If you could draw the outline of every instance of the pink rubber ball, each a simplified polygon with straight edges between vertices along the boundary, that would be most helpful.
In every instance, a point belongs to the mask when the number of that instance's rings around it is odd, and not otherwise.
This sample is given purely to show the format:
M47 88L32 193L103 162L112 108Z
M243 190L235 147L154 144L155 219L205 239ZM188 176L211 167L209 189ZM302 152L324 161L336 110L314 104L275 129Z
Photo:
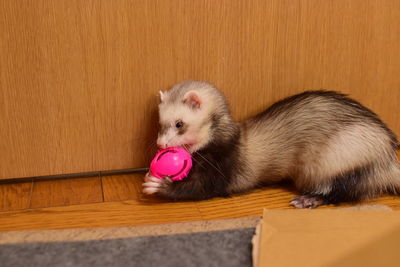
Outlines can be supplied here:
M183 179L187 176L189 172L192 167L192 159L190 153L183 149L178 147L171 147L169 148L163 149L157 152L150 165L150 169L151 175L157 178L162 179L167 176L174 181L178 181Z

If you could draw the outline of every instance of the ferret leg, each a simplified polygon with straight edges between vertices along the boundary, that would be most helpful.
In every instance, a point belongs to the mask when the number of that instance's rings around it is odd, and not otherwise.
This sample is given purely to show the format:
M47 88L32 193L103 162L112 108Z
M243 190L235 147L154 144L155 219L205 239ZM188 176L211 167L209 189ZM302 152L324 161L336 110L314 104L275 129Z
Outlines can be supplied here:
M314 193L304 195L293 199L292 205L298 208L314 208L323 205L344 203L345 202L356 203L360 201L374 196L377 189L372 183L374 178L374 165L368 165L345 172L341 173L332 178L329 186L330 190L324 194Z

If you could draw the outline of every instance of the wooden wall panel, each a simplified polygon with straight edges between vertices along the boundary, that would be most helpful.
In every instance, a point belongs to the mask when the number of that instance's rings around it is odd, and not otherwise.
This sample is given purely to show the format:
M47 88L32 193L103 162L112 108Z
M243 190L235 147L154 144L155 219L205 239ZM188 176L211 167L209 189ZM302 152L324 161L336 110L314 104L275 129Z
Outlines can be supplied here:
M324 88L348 93L374 110L399 134L400 130L400 0L256 0L252 1L174 0L168 1L142 0L15 0L0 2L0 178L18 177L145 166L152 154L157 124L156 106L157 92L185 79L207 80L215 84L225 92L231 102L235 117L241 119L257 112L278 99L303 90Z

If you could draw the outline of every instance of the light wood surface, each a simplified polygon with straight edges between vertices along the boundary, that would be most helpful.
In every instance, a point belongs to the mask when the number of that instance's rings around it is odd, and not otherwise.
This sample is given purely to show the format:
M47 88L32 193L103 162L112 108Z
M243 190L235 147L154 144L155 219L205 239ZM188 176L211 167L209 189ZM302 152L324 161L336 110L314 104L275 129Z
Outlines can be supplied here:
M164 199L142 195L136 186L142 182L142 174L117 176L103 177L103 184L104 200L101 199L101 189L96 189L100 178L88 178L59 181L49 181L38 186L36 181L33 186L32 199L26 197L28 192L28 186L22 183L3 185L0 190L6 194L0 194L0 201L3 205L0 215L0 231L42 229L87 228L96 227L129 226L151 225L168 223L237 218L261 216L263 208L274 209L292 209L289 202L298 193L289 185L277 185L255 190L247 194L239 195L229 198L218 198L210 200L194 202L170 202ZM373 201L367 202L361 204L383 204L400 211L400 196L385 196ZM336 208L338 206L319 207L322 208ZM351 205L347 204L338 207L346 207ZM30 208L25 204L31 202ZM6 192L15 192L11 194Z
M30 207L30 203L32 192L32 188L33 182L20 182L22 183L8 184L0 184L0 211L16 210L27 209Z
M0 244L12 244L26 242L50 242L98 240L124 238L143 236L154 236L191 233L200 232L216 231L256 227L260 221L260 217L248 217L246 218L200 221L167 224L143 226L123 227L86 228L65 229L53 230L38 230L16 231L6 231L0 232Z
M30 208L52 207L57 206L62 206L92 203L103 202L101 179L99 178L83 178L48 181L36 181L33 185Z
M11 212L4 212L0 213L0 230L47 229L58 229L84 227L86 228L95 227L148 225L174 222L195 221L202 219L196 208L195 203L164 203L150 206L137 200L129 200L121 202L107 202L91 204L74 205L70 206L46 208Z
M143 195L142 192L142 187L143 179L142 181L143 174L139 174L135 175L126 175L110 176L102 177L103 190L104 196L104 201L119 201L133 199L141 199Z
M400 48L400 0L261 0L249 1L177 0L171 1L109 0L42 0L28 1L1 1L0 11L0 130L0 178L27 177L41 175L146 166L152 156L157 128L157 92L185 79L207 80L221 88L230 100L235 117L241 119L260 111L278 99L304 90L324 88L348 93L378 113L399 135L400 131Z

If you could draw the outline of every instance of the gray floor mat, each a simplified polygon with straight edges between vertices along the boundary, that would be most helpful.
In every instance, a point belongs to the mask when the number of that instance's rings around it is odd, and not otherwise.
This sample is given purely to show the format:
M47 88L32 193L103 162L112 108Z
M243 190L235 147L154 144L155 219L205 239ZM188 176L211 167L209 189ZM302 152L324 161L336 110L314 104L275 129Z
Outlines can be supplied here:
M5 267L36 266L134 266L172 266L176 267L183 266L251 266L251 240L254 232L253 228L238 229L188 234L184 234L161 236L150 236L120 239L70 242L28 243L0 245L0 265Z

